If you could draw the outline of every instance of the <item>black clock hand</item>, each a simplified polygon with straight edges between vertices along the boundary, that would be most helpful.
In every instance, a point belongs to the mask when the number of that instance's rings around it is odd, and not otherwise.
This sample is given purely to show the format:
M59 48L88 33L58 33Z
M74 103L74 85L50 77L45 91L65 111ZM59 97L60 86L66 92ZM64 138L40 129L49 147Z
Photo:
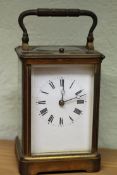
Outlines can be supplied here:
M64 79L62 77L60 80L60 87L62 87L61 92L61 96L62 94L61 100L59 100L59 104L62 108L64 106L64 102L63 97L65 93L64 86Z
M61 79L61 85L63 89L64 92L64 79Z
M63 102L63 97L65 92L64 87L64 79L62 79L64 78L60 79L60 85L62 88L61 92L62 98L61 99Z
M59 103L60 106L64 106L65 103L72 100L77 99L81 99L79 98L76 96L76 97L68 99L69 100L60 100Z
M81 90L79 90L79 91L75 93L76 97L63 101L66 102L76 99L80 99L77 97L84 89ZM83 96L82 94L80 97Z
M86 95L87 94L82 94L84 95L80 95L78 98L78 96L77 96L73 98L67 99L69 100L64 100L64 103L75 99L81 99L79 97L81 97Z
M63 102L63 96L64 94L62 90L61 93L62 97L61 99Z
M76 96L76 97L66 100L64 100L64 104L65 103L72 100L77 99L81 99L79 98Z

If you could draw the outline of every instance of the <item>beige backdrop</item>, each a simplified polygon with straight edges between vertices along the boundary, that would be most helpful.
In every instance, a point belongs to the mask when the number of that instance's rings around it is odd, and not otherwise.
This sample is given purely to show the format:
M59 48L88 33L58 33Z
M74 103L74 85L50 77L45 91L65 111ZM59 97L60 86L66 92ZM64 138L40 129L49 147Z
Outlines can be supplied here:
M99 23L96 30L94 34L95 38L95 48L105 54L106 58L102 65L101 93L100 114L99 143L100 147L106 147L117 148L117 58L116 54L117 50L117 0L50 0L0 0L0 139L14 139L17 134L18 112L18 102L17 98L18 90L18 61L17 56L14 50L15 47L21 44L21 37L22 33L19 27L17 22L18 16L23 10L42 7L47 8L47 7L52 8L73 8L88 9L93 11L97 14ZM92 22L90 18L81 17L77 19L71 18L72 19L62 18L46 18L30 17L25 20L30 34L30 44L42 44L46 45L51 44L85 44L88 30Z

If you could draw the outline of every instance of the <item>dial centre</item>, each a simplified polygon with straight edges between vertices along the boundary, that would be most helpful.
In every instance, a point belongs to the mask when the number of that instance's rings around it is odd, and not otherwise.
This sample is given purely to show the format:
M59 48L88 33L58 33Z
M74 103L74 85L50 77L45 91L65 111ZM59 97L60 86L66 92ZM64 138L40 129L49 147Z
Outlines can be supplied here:
M63 100L59 100L59 104L61 107L64 106L64 101Z

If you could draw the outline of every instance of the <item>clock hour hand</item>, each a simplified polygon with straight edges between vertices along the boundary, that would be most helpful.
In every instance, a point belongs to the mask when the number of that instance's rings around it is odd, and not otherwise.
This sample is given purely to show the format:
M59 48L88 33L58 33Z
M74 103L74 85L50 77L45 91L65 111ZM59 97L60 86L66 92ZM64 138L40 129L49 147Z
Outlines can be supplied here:
M61 99L63 102L63 98L64 94L62 90L61 93L62 97Z
M60 85L62 88L61 93L62 97L61 99L63 102L63 97L65 93L64 86L64 79L62 77L60 80Z

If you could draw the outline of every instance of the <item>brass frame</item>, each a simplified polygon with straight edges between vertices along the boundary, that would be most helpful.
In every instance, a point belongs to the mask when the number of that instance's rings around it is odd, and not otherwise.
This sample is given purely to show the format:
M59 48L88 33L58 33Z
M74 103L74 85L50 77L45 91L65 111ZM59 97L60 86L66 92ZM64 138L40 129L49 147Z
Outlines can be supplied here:
M98 171L100 168L100 154L98 154L98 133L99 111L99 105L100 83L100 75L101 63L104 56L101 54L90 55L90 54L86 56L87 55L81 56L83 55L59 55L61 56L53 55L33 56L29 54L29 55L22 54L20 49L19 47L15 49L17 53L22 62L23 70L23 121L22 138L22 142L21 144L17 136L16 141L16 153L18 160L19 165L19 169L22 175L33 175L37 173L52 172L74 171L79 170L84 170L88 172ZM70 153L66 154L53 155L37 156L31 156L31 65L40 64L71 64L71 57L72 59L72 64L92 64L95 66L94 79L94 96L93 117L92 140L92 148L91 153L81 154L78 153L74 154Z

